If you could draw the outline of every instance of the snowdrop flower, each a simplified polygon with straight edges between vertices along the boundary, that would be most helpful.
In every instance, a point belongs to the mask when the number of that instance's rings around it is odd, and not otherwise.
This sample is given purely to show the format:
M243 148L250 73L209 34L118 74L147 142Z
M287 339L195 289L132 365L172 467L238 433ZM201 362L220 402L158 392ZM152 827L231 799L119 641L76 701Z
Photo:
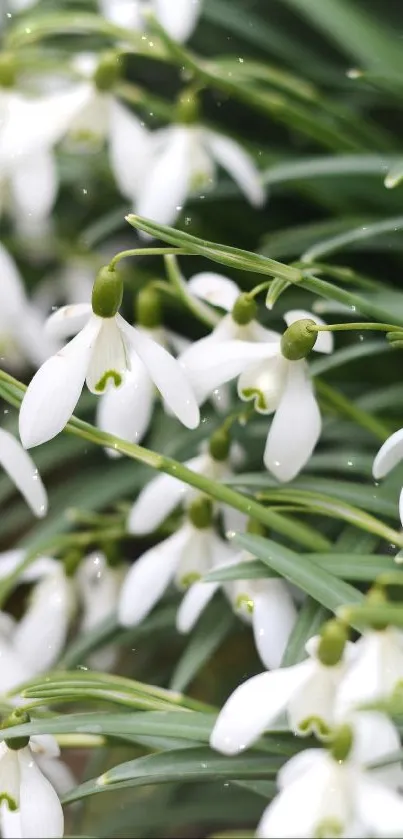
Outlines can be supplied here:
M334 705L336 690L344 673L347 659L351 653L345 642L343 630L338 628L335 637L332 629L325 629L322 637L312 637L305 646L309 657L301 663L255 676L240 685L229 698L219 714L211 735L210 743L213 748L227 755L237 754L250 746L281 713L286 711L291 729L298 734L304 735L313 731L318 735L324 735L332 726L334 719ZM332 627L334 622L330 622L324 627Z
M38 471L32 459L22 447L18 440L10 433L0 428L0 465L6 472L26 501L31 510L37 517L42 518L47 514L48 504L47 494Z
M178 588L183 590L192 585L216 565L226 561L231 556L231 549L215 532L212 526L212 508L208 499L200 498L193 502L188 512L188 519L173 535L144 553L135 563L128 573L122 588L118 610L119 623L125 626L137 625L146 617L162 596L171 582L175 581ZM203 607L198 599L193 608L200 614ZM188 608L186 619L192 622L193 616Z
M399 429L389 437L381 447L374 460L373 467L373 476L376 481L384 477L403 459L403 429ZM400 493L399 508L400 518L403 526L403 488Z
M0 132L0 173L10 174L14 192L22 203L20 208L28 213L45 213L38 202L42 202L50 210L57 194L58 180L53 151L56 144L67 139L71 142L85 144L86 148L96 148L107 139L111 166L118 186L124 196L132 201L144 174L149 150L148 132L135 115L119 102L110 91L118 76L119 66L115 57L107 57L98 63L94 55L80 55L75 59L73 69L83 75L83 80L31 99L12 93L6 118Z
M26 295L23 283L15 262L4 247L0 245L0 355L5 359L5 363L13 368L19 368L27 362L33 366L43 363L57 348L54 341L48 336L44 335L44 319L39 308L29 301ZM23 322L25 328L20 328Z
M160 0L150 0L146 2L142 0L99 0L99 7L103 15L113 23L122 27L139 30L143 28L145 22L142 12L149 9L154 11L159 21L171 38L182 43L189 38L195 28L201 9L202 0Z
M400 748L400 738L394 726L382 714L359 714L350 727L344 726L338 731L330 752L320 749L308 749L296 755L281 768L277 779L280 792L265 811L258 827L257 836L261 839L276 837L280 839L295 839L321 836L360 837L401 837L403 830L403 799L396 789L402 781L401 769L393 776L386 770L367 770L366 764L386 757Z
M64 828L63 810L56 792L39 767L35 755L34 749L28 742L26 746L17 749L13 748L13 741L10 741L10 748L4 741L0 745L0 798L3 802L1 816L2 832L5 837L18 836L28 839L56 839L63 836ZM9 818L5 810L5 804L11 812L17 814L17 819Z
M311 348L320 352L331 353L333 345L331 332L320 332L314 342L314 333L306 332L307 343L295 359L294 350L288 344L288 333L295 323L295 330L308 320L323 325L319 318L301 310L294 310L284 314L288 328L283 336L262 328L255 320L256 303L245 295L241 295L232 305L231 314L225 316L210 336L196 342L181 355L180 360L193 387L200 405L218 386L238 377L238 396L245 401L253 400L256 411L263 414L275 413L267 438L264 455L264 463L279 481L290 481L296 476L310 458L321 432L321 417L305 357ZM294 422L297 413L298 423Z
M353 709L359 706L389 698L393 693L403 682L403 632L393 627L387 627L381 630L368 629L354 645L354 657L345 672L338 688L335 701L335 714L341 718Z
M267 668L279 667L297 615L291 596L284 581L279 579L251 580L239 580L225 584L218 582L196 582L185 595L178 612L177 625L180 632L188 632L193 628L201 613L218 589L222 587L236 613L248 624L252 626L256 648L263 663ZM225 562L225 566L255 559L252 555L245 551L231 554L231 558ZM223 567L222 563L217 567Z
M31 594L30 603L25 613L17 625L12 638L14 648L17 652L22 662L36 673L46 672L56 663L65 645L69 627L75 604L73 586L71 579L67 577L62 566L57 562L56 568L46 575L35 585Z
M195 123L194 114L181 116L181 104L178 109L178 123L152 133L151 141L151 156L145 174L134 196L136 212L140 215L162 224L172 225L189 196L202 193L215 182L217 164L224 168L237 184L248 200L255 207L263 206L265 194L259 178L259 173L250 155L235 141L226 136ZM194 104L189 98L182 103L184 109L191 110Z
M89 389L98 396L111 386L119 387L130 369L130 356L133 351L145 366L151 378L174 414L189 428L195 428L199 422L199 412L194 395L180 366L165 349L142 332L130 326L118 313L123 293L123 282L116 273L106 268L101 270L94 285L92 304L63 307L51 316L52 323L56 330L61 323L62 331L68 318L71 330L79 332L66 346L42 365L30 383L21 406L20 415L20 434L23 445L27 448L40 444L56 436L65 426L72 414L80 396L85 380Z
M179 479L166 474L160 474L147 483L138 496L129 513L127 525L129 534L140 535L150 533L160 526L167 517L181 504L187 509L200 492ZM228 460L230 452L230 441L225 432L217 431L212 437L207 450L202 450L200 454L184 463L187 468L196 473L215 481L221 481L230 476L231 470ZM236 529L234 520L224 504L222 508L225 518L226 529ZM245 519L241 518L239 522L240 526Z
M77 595L81 603L82 613L79 630L82 634L90 631L107 618L113 615L116 610L121 586L123 580L121 568L112 568L108 565L105 555L98 551L90 554L81 562L75 576ZM118 653L118 647L110 645L91 654L89 661L90 666L97 670L107 671L113 669Z

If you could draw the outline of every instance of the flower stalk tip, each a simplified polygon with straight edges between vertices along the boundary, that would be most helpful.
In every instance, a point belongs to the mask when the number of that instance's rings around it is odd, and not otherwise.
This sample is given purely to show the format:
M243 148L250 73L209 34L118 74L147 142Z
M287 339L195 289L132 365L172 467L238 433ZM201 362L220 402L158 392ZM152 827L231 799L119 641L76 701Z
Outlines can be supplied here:
M221 428L214 432L211 437L209 443L209 452L212 458L217 461L224 461L228 458L230 450L230 445L231 443L229 434L225 429Z
M93 77L93 81L98 91L103 92L111 90L115 85L119 79L121 74L121 64L122 62L120 54L113 52L107 52L101 59L96 69Z
M92 292L92 307L94 314L102 318L107 319L115 317L121 305L123 296L123 280L116 270L112 269L108 266L104 266L100 270L95 280Z
M297 361L306 358L314 347L317 340L318 335L315 321L308 319L301 319L291 324L282 335L281 342L281 354L289 361Z
M204 529L210 526L212 522L213 511L211 499L204 497L199 497L193 501L188 510L188 517L193 526L198 529Z
M333 619L326 622L322 629L318 649L317 656L319 660L324 666L331 667L336 666L342 659L348 638L348 631L346 625L337 619Z
M135 320L138 325L148 329L152 329L161 325L162 317L160 298L159 293L153 288L149 286L140 290L135 301Z
M30 723L31 720L29 715L25 710L16 708L1 724L1 728L9 728ZM28 746L30 740L30 736L22 736L17 738L8 739L4 740L8 748L13 751L18 751Z
M241 326L249 324L253 320L255 319L257 311L257 305L254 299L250 297L247 293L241 293L234 304L231 314L232 318L235 322L237 324Z

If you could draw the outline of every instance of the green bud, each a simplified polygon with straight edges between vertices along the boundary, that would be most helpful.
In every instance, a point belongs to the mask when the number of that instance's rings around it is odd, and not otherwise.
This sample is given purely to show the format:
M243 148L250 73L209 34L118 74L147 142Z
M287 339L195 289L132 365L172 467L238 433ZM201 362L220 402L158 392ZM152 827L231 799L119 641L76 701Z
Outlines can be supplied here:
M213 433L209 441L209 452L212 458L217 461L225 461L228 457L231 443L229 432L221 428Z
M349 725L346 724L339 727L336 731L334 735L330 749L330 753L334 759L339 762L347 759L350 753L353 743L353 731Z
M247 522L246 532L254 535L263 536L263 538L266 534L266 530L265 526L255 519L251 518Z
M14 87L16 79L16 64L13 56L5 52L0 55L0 87L5 88L10 88Z
M283 356L290 361L295 361L303 359L307 357L313 348L316 342L318 333L311 328L316 326L315 322L310 319L301 319L289 326L283 334L281 340L281 351Z
M99 272L94 283L92 294L92 308L95 315L104 318L111 318L116 315L121 305L123 296L123 281L119 274L114 269L110 270L109 266L104 266Z
M176 115L175 122L187 125L191 125L197 123L200 118L199 103L195 93L191 90L185 90L179 96L176 103Z
M332 619L325 623L321 631L317 654L319 661L325 666L331 667L337 665L341 660L343 656L345 645L348 639L348 631L346 626L337 619Z
M231 315L233 320L239 325L241 326L249 324L256 316L257 312L257 306L256 302L253 298L249 297L247 293L241 293L234 304Z
M139 325L150 329L155 328L161 325L162 314L161 310L160 297L157 291L153 288L149 286L139 291L135 303L135 322Z
M93 77L93 81L98 91L103 92L111 90L119 79L121 75L121 56L115 52L109 52L104 54L99 63Z
M28 713L22 709L17 709L11 713L9 717L4 720L1 724L1 728L5 729L30 723L30 717ZM6 739L5 742L8 748L15 751L25 748L29 744L30 736L21 736L21 737L10 739Z
M383 587L378 583L368 590L366 597L366 602L370 605L383 605L387 603L388 599L385 591ZM383 631L387 628L388 624L383 621L379 620L371 621L371 628L378 631Z
M69 551L63 559L64 570L66 577L74 577L78 567L83 557L82 552L77 549L72 549L74 550Z
M212 524L213 510L212 503L210 499L204 496L200 496L192 502L188 510L188 517L193 526L199 529L203 529L208 527Z

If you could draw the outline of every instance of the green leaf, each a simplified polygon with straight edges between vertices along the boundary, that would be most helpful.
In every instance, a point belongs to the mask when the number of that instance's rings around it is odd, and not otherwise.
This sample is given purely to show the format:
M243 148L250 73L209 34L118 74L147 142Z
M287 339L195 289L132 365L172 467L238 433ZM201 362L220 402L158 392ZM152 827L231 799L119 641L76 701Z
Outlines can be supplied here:
M334 613L342 606L348 604L360 604L363 600L363 594L347 583L339 579L302 555L297 554L271 540L248 534L235 534L234 539L235 543L256 556L270 568L308 594L319 603Z
M329 611L310 597L308 597L302 605L288 641L287 646L282 659L281 666L286 667L294 665L306 658L305 645L307 641L318 633L321 627L329 616Z
M69 803L99 793L123 788L174 782L188 783L192 782L223 781L247 779L271 778L275 776L285 759L278 756L252 754L241 755L234 759L220 755L205 747L177 751L171 750L164 753L150 755L118 765L99 778L88 781L64 796L63 803Z
M203 614L196 627L192 632L189 643L174 669L170 684L172 690L181 692L186 689L198 672L214 653L234 626L235 622L234 616L227 604L220 601L211 604L209 609Z
M301 554L300 556L311 563L319 566L339 579L364 582L371 582L381 574L396 570L396 564L394 558L386 555L362 554L333 552L322 554L317 553L311 554ZM204 576L205 582L229 582L235 580L260 579L280 576L260 560L252 560L238 563L228 567L218 568Z

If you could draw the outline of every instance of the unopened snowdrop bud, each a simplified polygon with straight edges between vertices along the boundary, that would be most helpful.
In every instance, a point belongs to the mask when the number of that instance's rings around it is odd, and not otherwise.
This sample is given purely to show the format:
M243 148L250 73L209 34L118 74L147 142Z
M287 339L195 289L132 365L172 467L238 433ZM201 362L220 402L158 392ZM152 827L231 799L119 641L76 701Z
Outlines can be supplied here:
M334 667L342 660L344 653L345 646L348 640L348 635L347 626L335 619L327 622L322 629L318 646L317 657L321 664L328 667Z
M200 118L199 102L193 90L184 90L177 99L176 108L176 119L175 121L183 125L191 125L197 123Z
M213 508L211 500L205 497L199 497L194 500L189 507L187 512L189 520L191 521L192 525L198 529L204 529L211 526L213 515Z
M9 54L4 52L0 57L0 88L13 88L16 80L16 66L15 61L13 56Z
M345 724L337 728L331 743L330 750L332 757L337 761L345 761L348 757L351 751L353 744L353 732L350 725Z
M209 441L209 453L215 461L226 461L229 455L231 442L229 433L224 429L219 429L214 432Z
M135 320L137 325L149 329L153 329L161 325L162 316L160 298L158 292L150 286L140 290L137 296L135 304Z
M282 335L281 342L281 354L289 361L297 361L306 358L314 347L319 333L311 327L316 327L315 321L308 319L301 319L291 324Z
M24 709L15 709L10 715L9 717L2 722L1 728L5 729L32 722L29 715ZM30 740L30 736L22 736L17 738L7 739L4 741L10 750L17 751L28 746Z
M98 91L104 92L112 89L120 77L121 73L121 56L114 52L107 52L101 59L96 69L93 77L93 81Z
M102 318L113 318L118 312L122 302L123 294L123 281L120 275L114 270L109 268L109 266L103 266L100 270L95 280L92 292L92 309L94 314Z
M250 323L256 318L257 310L257 305L255 300L246 293L241 293L235 302L231 314L233 321L240 326L245 326Z

